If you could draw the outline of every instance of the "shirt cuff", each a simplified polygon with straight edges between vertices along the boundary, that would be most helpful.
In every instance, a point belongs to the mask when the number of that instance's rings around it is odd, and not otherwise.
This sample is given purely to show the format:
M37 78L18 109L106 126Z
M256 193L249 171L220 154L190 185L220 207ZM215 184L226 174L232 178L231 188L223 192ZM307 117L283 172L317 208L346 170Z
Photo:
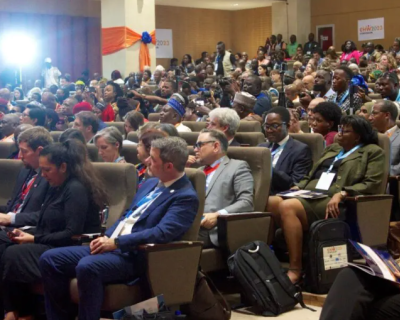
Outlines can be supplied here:
M218 213L223 214L228 214L228 211L224 209L217 211Z
M11 216L11 225L14 225L15 224L16 214L12 212L10 212L6 214Z

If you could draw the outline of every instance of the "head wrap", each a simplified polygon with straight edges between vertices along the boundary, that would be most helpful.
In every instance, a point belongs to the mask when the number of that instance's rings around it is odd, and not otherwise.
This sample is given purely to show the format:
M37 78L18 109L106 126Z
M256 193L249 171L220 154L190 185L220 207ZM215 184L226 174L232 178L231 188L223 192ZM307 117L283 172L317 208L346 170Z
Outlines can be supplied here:
M77 104L73 107L73 113L74 115L82 111L92 111L92 105L90 103L86 102L81 102Z
M380 70L375 70L373 71L369 74L370 78L377 80L379 78L383 75L383 72Z
M185 109L183 105L181 103L174 99L170 99L167 104L168 105L172 108L178 113L180 117L183 117L185 114Z
M254 96L246 92L239 92L235 94L234 101L232 102L236 103L235 102L239 104L248 108L253 109L255 104L256 104L257 100Z

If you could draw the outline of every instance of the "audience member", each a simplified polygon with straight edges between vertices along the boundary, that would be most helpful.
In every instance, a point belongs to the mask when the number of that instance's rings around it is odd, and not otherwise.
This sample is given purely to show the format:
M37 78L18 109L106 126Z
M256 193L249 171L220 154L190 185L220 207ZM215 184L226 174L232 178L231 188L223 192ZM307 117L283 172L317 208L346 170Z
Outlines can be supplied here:
M19 154L19 149L18 138L20 134L21 133L26 130L32 128L33 128L33 126L29 124L21 124L15 129L14 136L14 142L16 149L17 150L13 152L6 158L8 159L15 160L20 159Z
M185 113L185 108L183 104L174 98L171 98L166 105L164 105L161 111L160 116L160 123L169 123L173 125L177 128L178 132L191 132L190 128L182 124L182 118L184 117Z
M356 61L358 65L359 62L360 54L358 51L354 42L350 40L347 40L342 46L342 52L343 52L340 58L341 63L342 62L345 61L349 62L353 57Z
M144 124L144 115L137 111L131 111L126 114L126 115L124 119L124 127L125 135L124 139L123 144L132 144L136 145L136 143L131 141L127 139L130 132L134 132L138 131L139 127L143 126Z
M358 115L364 117L368 122L369 120L372 109L373 105L374 107L374 102L367 102L369 103L365 103L360 109L360 111Z
M334 94L335 94L333 90L331 89L332 83L331 76L330 72L329 72L325 70L318 70L315 77L314 84L312 90L318 93L317 96L322 98L327 99L333 95Z
M321 102L312 110L313 114L314 121L312 125L314 133L320 133L324 138L326 147L327 147L334 143L335 136L338 132L338 128L342 115L341 109L335 104L331 102Z
M206 248L218 246L217 219L220 214L230 214L248 212L253 211L253 193L254 183L252 174L247 162L238 160L229 159L227 155L228 145L228 141L225 135L221 131L205 129L201 131L194 149L196 156L196 161L201 165L206 175L206 195L205 206L199 234L199 240L204 242L203 247Z
M385 100L389 100L397 103L400 104L400 103L399 80L397 74L393 72L386 72L380 77L378 82L376 83L377 89L382 96Z
M14 133L17 127L19 126L20 122L20 116L16 114L6 114L0 120L0 141L9 142L14 142Z
M292 58L296 55L298 46L297 39L296 35L291 35L290 38L290 42L291 43L287 44L287 49L289 57L293 57Z
M14 95L12 103L14 105L16 105L16 101L24 100L25 99L23 90L21 88L17 87L14 90Z
M115 117L118 112L117 101L118 97L120 97L123 95L121 87L118 84L114 83L110 83L105 87L104 92L104 103L106 106L102 112L102 118L101 120L105 122L111 122L115 120Z
M134 199L130 208L123 217L107 230L104 236L92 241L90 246L60 248L46 252L41 258L40 267L44 280L46 307L46 313L56 319L68 317L71 309L69 298L69 279L76 274L79 285L80 302L78 318L100 318L100 307L104 298L103 290L104 284L127 282L131 281L141 275L139 267L141 260L134 254L126 254L138 245L148 243L166 243L178 240L189 230L196 216L199 204L197 195L184 171L188 155L187 145L182 139L175 137L153 140L148 163L149 174L155 178L146 181L139 190ZM96 276L92 277L95 270Z
M50 88L51 85L57 85L58 83L58 79L61 75L62 74L58 68L54 66L52 66L52 59L47 57L44 61L44 68L42 71L42 76L44 79L45 88Z
M305 55L311 56L315 49L319 47L319 43L314 40L315 39L315 35L312 33L311 32L308 36L308 40L310 40L306 43L305 43L303 52L304 52Z
M300 115L298 111L294 109L288 108L288 110L290 114L290 126L288 127L289 133L303 134L304 133L301 129L300 124Z
M239 147L240 143L236 141L234 137L240 125L240 118L236 111L226 108L218 108L213 110L209 114L209 120L207 125L207 129L212 130L217 130L222 131L225 135L228 141L228 146Z
M313 134L313 130L314 118L313 109L320 103L325 102L325 99L321 98L314 98L310 103L307 110L307 119L311 134L312 132Z
M55 111L52 109L45 109L46 117L45 128L49 130L50 131L55 131L57 130L56 126L59 121L59 116L56 111Z
M77 113L75 116L75 120L73 124L73 128L77 129L82 132L83 136L85 137L86 143L90 144L94 143L94 137L98 130L98 120L94 114L92 112L88 111L84 111Z
M353 78L353 73L348 67L342 66L335 70L333 75L332 88L335 92L335 94L328 98L328 101L336 103L341 109L343 113L350 113L351 106L354 110L354 112L358 110L361 106L363 104L361 99L358 94L354 93L353 96L353 106L350 105L350 96L349 87L351 83L351 79Z
M215 64L216 75L218 76L227 77L230 75L234 68L236 62L235 60L235 56L233 55L225 49L225 44L222 42L218 42L216 49L217 48L218 55L216 59Z
M309 75L305 76L302 80L302 82L304 86L307 90L312 91L314 86L314 77L312 75Z
M98 132L94 137L94 143L98 149L98 153L101 159L105 162L122 163L126 163L124 158L121 154L123 143L123 139L122 135L119 130L115 127L111 126L104 129Z
M37 105L28 104L26 108L22 114L20 118L21 124L30 124L34 126L45 126L46 117L46 113L44 109L41 108L36 106Z
M232 108L236 111L239 116L240 120L249 121L257 121L261 123L262 125L262 118L258 115L254 114L254 107L257 101L257 99L252 95L246 92L237 92L234 99Z
M250 75L244 82L243 87L243 91L248 93L252 95L256 98L257 98L257 102L255 106L254 107L254 113L260 116L261 116L270 109L271 109L271 101L269 97L265 94L261 92L262 86L261 80L258 76L254 75Z
M84 144L86 144L86 142L85 138L82 133L82 132L77 129L73 128L70 128L61 133L60 137L59 135L59 140L58 142L63 144L66 141L72 139L74 139Z

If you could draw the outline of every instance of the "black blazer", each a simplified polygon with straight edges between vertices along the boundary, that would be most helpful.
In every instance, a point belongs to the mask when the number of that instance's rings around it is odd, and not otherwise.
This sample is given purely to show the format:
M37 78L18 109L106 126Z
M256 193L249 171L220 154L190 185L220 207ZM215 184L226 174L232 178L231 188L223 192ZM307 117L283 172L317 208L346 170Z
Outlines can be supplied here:
M69 178L61 187L51 187L42 208L36 230L34 242L37 243L45 244L57 247L72 245L72 236L84 233L96 233L100 232L100 222L99 209L91 199L88 191L80 181L75 178Z
M273 169L271 188L270 194L274 195L279 192L288 190L296 183L303 179L303 177L307 175L311 169L313 164L311 150L307 145L290 137L287 143L279 157L278 161ZM263 143L258 146L270 148L270 143Z
M49 186L47 180L42 177L40 171L37 177L26 198L21 208L21 212L17 214L15 218L15 222L14 226L19 227L28 225L31 226L36 226L39 216L40 211L48 190ZM10 212L17 202L22 191L23 186L32 171L31 169L22 168L18 176L17 181L12 194L11 200L9 200L5 212Z

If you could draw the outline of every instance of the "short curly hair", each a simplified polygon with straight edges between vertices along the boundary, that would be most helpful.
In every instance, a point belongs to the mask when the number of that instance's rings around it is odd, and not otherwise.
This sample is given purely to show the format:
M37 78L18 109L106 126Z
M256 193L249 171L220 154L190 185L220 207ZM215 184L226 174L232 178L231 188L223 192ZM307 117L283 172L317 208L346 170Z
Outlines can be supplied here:
M318 113L327 121L331 121L333 122L333 126L331 127L330 131L338 131L338 127L340 123L342 116L342 112L340 107L336 104L332 102L321 102L312 110L313 114Z

